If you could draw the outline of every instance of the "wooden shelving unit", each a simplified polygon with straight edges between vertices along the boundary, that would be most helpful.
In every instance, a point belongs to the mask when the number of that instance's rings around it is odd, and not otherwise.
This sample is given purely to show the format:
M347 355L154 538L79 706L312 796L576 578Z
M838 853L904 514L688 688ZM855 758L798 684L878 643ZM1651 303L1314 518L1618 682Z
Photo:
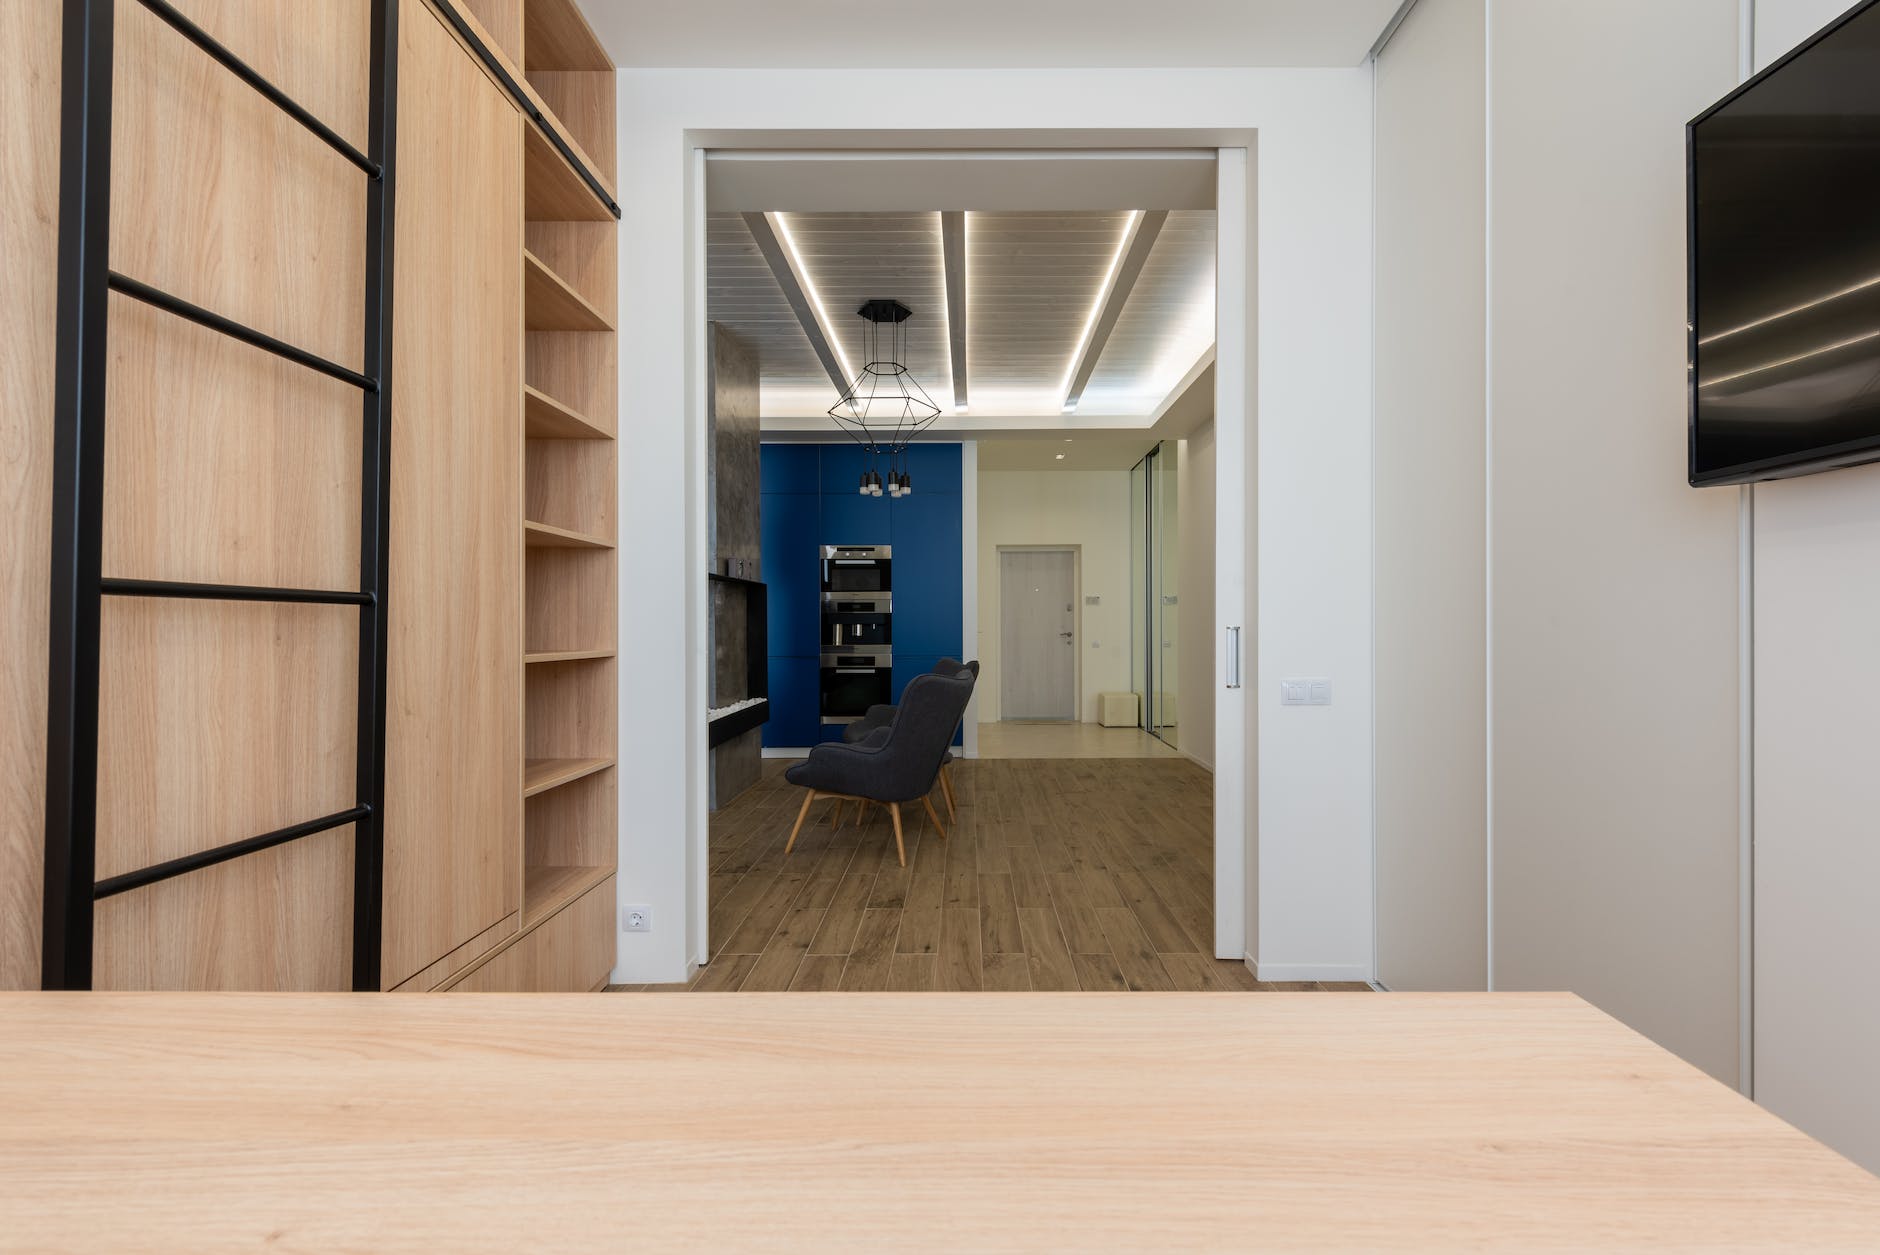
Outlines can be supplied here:
M524 586L522 666L525 680L521 926L525 931L606 882L616 867L617 797L616 523L617 223L607 205L536 123L525 120L523 282L525 363L522 411ZM614 77L611 64L571 0L481 0L504 11L514 42L502 49L548 123L612 196L615 168Z

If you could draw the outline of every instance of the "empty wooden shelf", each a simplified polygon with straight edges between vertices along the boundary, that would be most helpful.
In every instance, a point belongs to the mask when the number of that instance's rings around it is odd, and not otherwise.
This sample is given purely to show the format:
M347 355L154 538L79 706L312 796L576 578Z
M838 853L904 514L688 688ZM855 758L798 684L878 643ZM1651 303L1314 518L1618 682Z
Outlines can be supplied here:
M614 544L611 540L569 529L534 521L524 521L526 544L531 548L613 549Z
M615 650L610 649L600 649L553 651L544 651L525 654L524 662L531 665L586 660L611 659L615 656Z
M525 12L525 57L527 70L582 70L612 72L612 62L572 0L529 0Z
M532 758L525 761L524 796L530 797L605 769L613 764L613 759L604 757L587 757L583 758Z
M609 331L613 329L610 321L571 286L531 252L524 250L525 326L531 331Z
M538 920L580 897L590 889L613 874L611 867L544 865L528 868L523 911L525 925Z
M525 127L524 159L525 167L525 217L532 221L613 221L612 213L537 126L530 124Z
M599 427L590 419L536 388L524 386L525 429L527 437L533 439L557 439L580 440L610 439L611 435Z

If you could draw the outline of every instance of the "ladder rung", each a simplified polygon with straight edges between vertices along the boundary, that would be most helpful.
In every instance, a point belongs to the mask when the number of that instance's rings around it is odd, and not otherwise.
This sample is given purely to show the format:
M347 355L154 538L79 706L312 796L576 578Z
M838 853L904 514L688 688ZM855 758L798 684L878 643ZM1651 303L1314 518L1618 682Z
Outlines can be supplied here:
M93 887L93 899L97 900L283 844L296 839L359 821L372 814L369 806L357 805L347 810L178 858L96 882Z
M346 605L368 605L376 602L373 593L347 590L329 590L120 578L100 579L100 591L106 595L162 598Z
M110 271L107 282L113 290L250 345L373 393L377 393L378 385L375 379L242 324L118 272Z
M323 122L243 61L165 0L141 0L143 6L301 125L371 177L380 178L382 173L380 166L340 136Z

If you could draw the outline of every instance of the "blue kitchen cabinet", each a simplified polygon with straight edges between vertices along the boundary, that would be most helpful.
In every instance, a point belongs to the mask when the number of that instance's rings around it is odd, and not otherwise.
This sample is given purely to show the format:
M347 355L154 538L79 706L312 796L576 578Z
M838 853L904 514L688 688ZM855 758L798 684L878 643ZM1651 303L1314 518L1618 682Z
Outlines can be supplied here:
M848 494L839 496L825 493L820 499L819 543L825 545L891 545L890 500L885 494L881 497L865 497L851 490Z
M760 494L793 494L817 496L821 493L820 478L821 446L816 444L787 444L765 443L760 446Z
M817 656L820 620L820 571L818 555L821 498L811 495L764 493L760 500L761 568L767 588L768 624L768 650L772 657L812 657Z
M961 496L954 494L927 494L917 487L914 495L894 500L890 511L893 554L893 643L896 656L961 656L963 597Z
M769 659L769 682L770 718L763 728L763 746L768 747L802 747L815 744L820 738L818 701L820 680L819 657L773 657Z
M891 683L894 703L898 704L902 699L907 685L917 676L928 673L937 666L941 656L959 657L958 651L951 651L946 655L919 656L905 655L897 649L894 658ZM960 745L963 739L963 728L954 736L953 745Z
M930 493L959 495L963 490L962 446L955 444L915 444L908 448L905 455L905 467L913 482L916 497Z

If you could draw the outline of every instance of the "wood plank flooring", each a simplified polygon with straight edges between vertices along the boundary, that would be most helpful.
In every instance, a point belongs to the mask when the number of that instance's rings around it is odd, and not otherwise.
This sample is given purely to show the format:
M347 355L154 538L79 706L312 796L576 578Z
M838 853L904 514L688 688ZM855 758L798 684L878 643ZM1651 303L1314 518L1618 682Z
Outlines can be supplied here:
M887 811L873 807L859 824L850 803L840 828L831 825L834 802L817 802L793 852L782 853L804 793L782 779L787 762L767 759L761 781L711 818L709 932L715 953L688 986L628 986L632 990L1177 990L1196 991L1366 989L1366 985L1262 984L1241 963L1213 959L1211 777L1187 759L961 760L952 770L960 813L943 839L917 807L904 809L908 867L897 866Z

